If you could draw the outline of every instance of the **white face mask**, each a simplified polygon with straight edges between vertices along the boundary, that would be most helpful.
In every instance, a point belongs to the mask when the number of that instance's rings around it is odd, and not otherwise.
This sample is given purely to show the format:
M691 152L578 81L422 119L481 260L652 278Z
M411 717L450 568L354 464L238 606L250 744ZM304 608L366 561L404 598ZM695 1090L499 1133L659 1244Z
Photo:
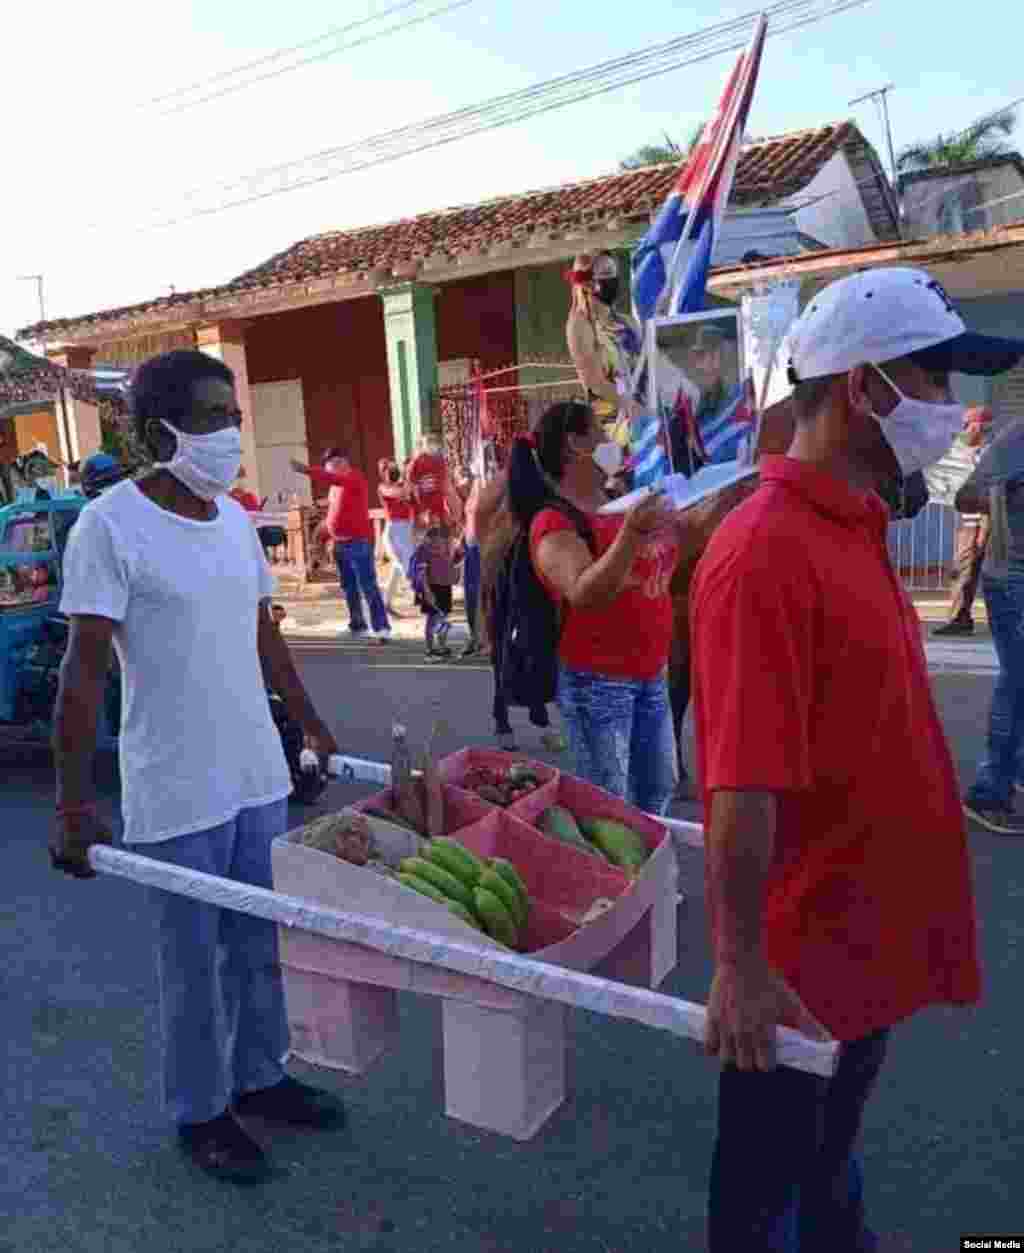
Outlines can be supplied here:
M964 425L966 407L958 404L943 404L923 401L905 396L880 367L874 364L873 369L886 381L899 398L899 402L889 415L883 416L873 413L886 440L893 452L904 478L935 464L948 452Z
M592 454L593 460L607 478L613 477L621 470L624 459L623 449L619 444L613 441L606 441L597 445Z
M177 448L171 461L154 463L159 467L165 468L197 497L209 501L228 491L237 478L242 457L241 431L233 425L208 434L198 435L180 431L163 419L161 424L174 434L177 440Z

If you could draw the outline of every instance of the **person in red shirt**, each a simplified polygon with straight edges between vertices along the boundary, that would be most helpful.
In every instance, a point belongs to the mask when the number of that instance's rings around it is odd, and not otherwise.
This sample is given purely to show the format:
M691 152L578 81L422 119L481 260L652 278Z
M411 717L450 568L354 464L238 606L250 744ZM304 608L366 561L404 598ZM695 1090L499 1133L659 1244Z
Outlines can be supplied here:
M579 401L553 405L541 418L530 442L517 439L511 454L508 487L511 509L529 530L533 566L542 584L563 607L562 630L558 646L559 668L558 702L577 774L651 813L665 813L675 788L675 748L666 677L673 616L668 584L684 550L707 539L704 528L718 521L707 511L673 513L653 494L624 514L602 515L598 511L607 500L604 484L622 466L622 446L607 439L591 408ZM553 500L549 482L554 483L563 502L583 517L594 535L591 548L567 512Z
M368 634L362 601L364 597L369 607L372 629L377 640L383 644L390 639L391 629L389 617L378 585L374 555L374 533L369 511L369 486L365 475L353 468L346 453L340 448L331 448L322 457L322 468L310 467L296 460L291 461L293 471L309 476L313 484L329 486L326 528L332 541L341 584L348 607L350 636L361 638Z
M439 441L435 435L423 436L419 452L411 459L406 472L406 482L416 509L417 519L422 527L451 523L457 519L451 500L453 493L447 464Z
M384 594L385 603L389 613L395 613L394 598L401 580L409 578L409 567L414 548L413 533L413 508L409 490L402 481L402 473L396 462L388 458L382 458L378 463L379 484L377 489L387 520L384 536L384 542L391 566L387 587Z
M709 1190L709 1250L874 1250L878 1241L866 1227L855 1145L864 1105L882 1065L890 1028L928 1005L974 1005L981 991L969 853L955 770L931 695L919 621L887 553L888 511L879 496L945 455L964 419L950 392L950 372L994 373L1017 361L1024 347L969 334L942 288L920 270L873 269L839 280L815 297L790 331L791 407L797 423L789 454L761 458L760 488L718 529L697 569L690 604L698 768L705 805L707 896L714 961L705 1047L721 1061L718 1123ZM832 1079L775 1066L775 1034L779 1023L840 1044Z
M262 507L262 503L257 495L245 488L246 471L244 465L240 467L235 485L228 494L240 504L248 512L259 512Z

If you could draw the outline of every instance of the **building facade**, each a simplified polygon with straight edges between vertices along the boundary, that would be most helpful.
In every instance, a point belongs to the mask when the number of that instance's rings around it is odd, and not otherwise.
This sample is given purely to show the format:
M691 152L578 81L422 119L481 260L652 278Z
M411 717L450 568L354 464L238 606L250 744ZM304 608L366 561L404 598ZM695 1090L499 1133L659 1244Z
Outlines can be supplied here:
M563 271L576 253L609 250L626 259L675 182L676 167L656 166L357 230L331 232L302 241L221 287L167 296L151 302L23 328L18 338L56 341L78 364L108 362L126 365L172 347L190 345L219 357L235 371L242 413L247 481L261 497L309 500L308 480L292 474L290 459L315 460L329 445L344 445L372 480L379 456L408 456L433 417L438 384L464 381L472 362L484 372L565 355L564 329L570 298ZM744 256L797 257L833 246L846 247L896 238L896 202L877 158L853 123L845 122L748 144L741 158L715 264L734 265ZM524 369L519 384L535 378Z

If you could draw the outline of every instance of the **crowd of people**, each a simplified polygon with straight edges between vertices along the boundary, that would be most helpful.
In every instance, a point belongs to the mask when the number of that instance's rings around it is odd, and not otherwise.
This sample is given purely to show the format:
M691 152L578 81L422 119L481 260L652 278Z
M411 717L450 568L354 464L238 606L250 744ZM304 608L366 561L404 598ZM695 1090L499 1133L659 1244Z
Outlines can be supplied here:
M497 728L507 735L510 699L543 728L555 703L569 740L570 770L654 814L667 810L677 762L669 672L681 570L685 575L698 774L703 803L712 963L705 1049L720 1061L718 1122L709 1189L709 1251L872 1250L855 1147L865 1104L881 1070L892 1028L929 1005L974 1005L982 993L963 798L931 693L918 619L886 552L887 500L945 454L966 419L951 393L951 373L996 374L1024 357L1024 345L970 334L940 286L915 269L877 269L839 280L818 294L790 331L789 447L761 455L759 482L675 513L655 493L622 514L601 513L623 452L587 402L553 405L530 436L516 440L503 475L455 490L436 444L427 443L407 467L382 462L390 548L418 592L431 650L443 650L457 562L479 572L473 620L492 647ZM269 680L321 759L340 750L302 684L270 611L271 571L243 504L229 496L241 466L240 412L230 369L200 352L174 351L143 364L131 383L137 435L153 457L149 473L115 484L84 509L67 542L61 607L71 623L54 724L58 806L50 854L57 869L90 878L89 846L113 839L96 809L92 772L97 716L113 647L124 675L121 753L125 842L172 864L271 888L270 842L285 831L291 780L263 691ZM288 1033L274 925L183 897L156 891L164 1099L184 1151L207 1173L242 1184L273 1177L264 1151L245 1125L250 1116L321 1129L343 1121L341 1102L285 1074ZM958 507L991 517L982 581L1003 673L993 707L987 761L967 798L968 814L1007 822L1024 731L1019 643L1024 627L1024 436L1017 425L992 442L958 496ZM386 635L390 620L374 567L367 480L336 447L316 467L294 466L329 489L328 523L354 631ZM782 1024L840 1045L831 1079L776 1065L775 1031ZM542 622L550 634L525 656L511 628L528 633Z

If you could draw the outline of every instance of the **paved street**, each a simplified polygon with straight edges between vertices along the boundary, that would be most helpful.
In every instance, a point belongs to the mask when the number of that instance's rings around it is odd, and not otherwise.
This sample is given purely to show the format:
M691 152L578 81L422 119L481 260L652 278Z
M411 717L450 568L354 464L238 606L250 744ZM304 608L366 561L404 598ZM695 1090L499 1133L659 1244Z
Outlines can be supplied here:
M379 1253L630 1253L702 1250L704 1190L714 1117L714 1069L695 1049L657 1032L577 1013L572 1018L571 1098L534 1141L521 1145L448 1120L442 1113L439 1006L405 997L402 1045L361 1080L320 1071L318 1079L346 1094L351 1127L339 1135L276 1135L271 1145L281 1178L265 1189L238 1192L193 1174L175 1152L158 1107L156 1013L151 924L145 891L121 880L74 882L50 872L44 852L53 793L50 767L43 757L3 758L5 850L0 975L6 1042L6 1114L0 1134L0 1253L208 1253L235 1247L254 1253L374 1250ZM931 1012L899 1031L864 1131L870 1214L894 1250L934 1253L957 1249L960 1233L1024 1230L1022 1081L1020 1063L1024 848L979 832L973 839L986 968L986 1003L977 1013ZM365 757L385 757L391 719L400 715L420 739L439 707L449 722L442 750L488 739L490 683L484 668L426 667L410 649L363 649L318 643L296 646L304 675L346 750ZM961 770L970 773L977 761L991 678L942 672L935 685ZM683 905L679 968L665 990L703 1001L708 970L700 897ZM928 891L928 864L907 892Z

